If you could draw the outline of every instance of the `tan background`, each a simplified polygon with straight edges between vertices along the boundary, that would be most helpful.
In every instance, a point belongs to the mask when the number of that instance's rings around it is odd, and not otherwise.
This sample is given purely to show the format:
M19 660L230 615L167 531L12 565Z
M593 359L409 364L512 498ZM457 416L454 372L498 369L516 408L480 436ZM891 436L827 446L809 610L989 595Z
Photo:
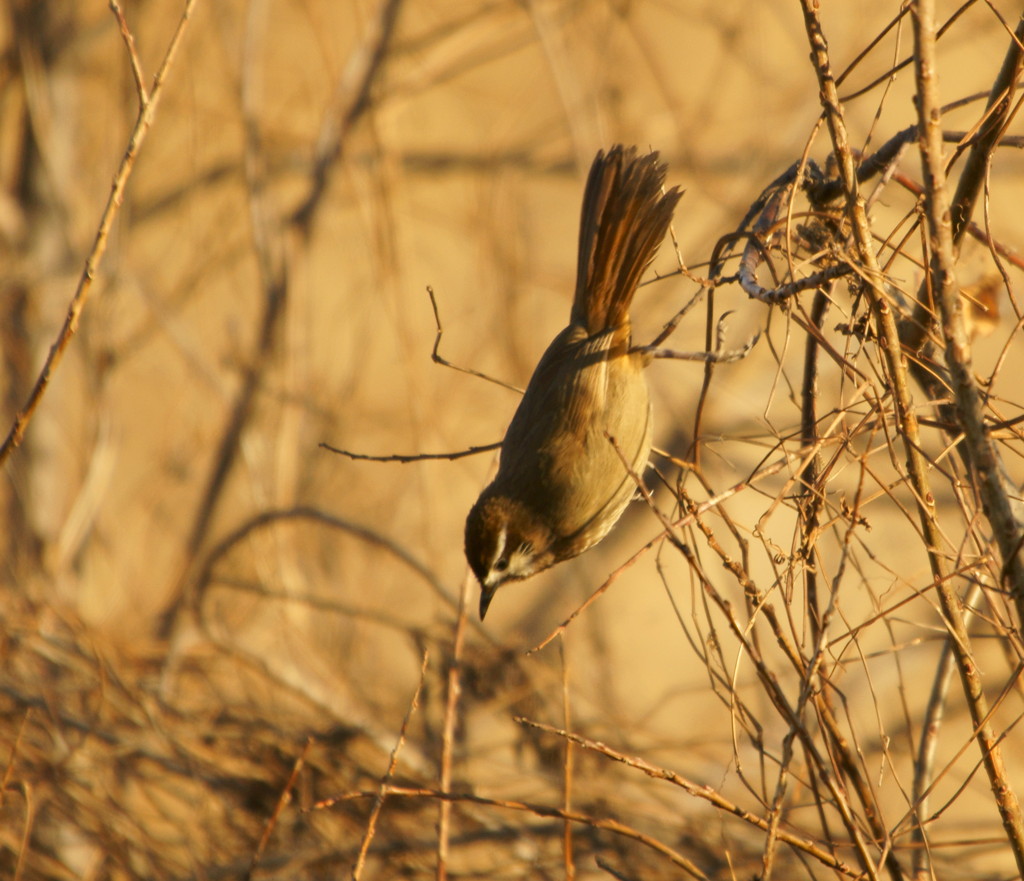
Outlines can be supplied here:
M433 651L425 703L406 750L407 773L432 785L445 660L465 571L462 520L493 465L493 455L400 465L348 460L317 447L321 442L367 454L451 451L499 440L517 401L511 391L430 363L435 328L426 286L434 287L444 327L442 356L520 386L568 314L584 171L597 148L621 142L659 149L685 194L674 227L682 258L700 276L716 239L733 229L759 191L803 153L821 111L797 2L406 2L368 110L346 136L308 242L288 231L286 219L308 191L311 160L325 117L352 93L351 76L378 13L373 3L199 3L139 160L78 333L7 472L8 559L0 574L12 596L11 628L27 640L70 632L123 678L128 701L162 700L212 731L221 711L278 728L279 764L264 783L277 794L308 733L343 726L364 734L376 751L350 785L367 789L382 772L417 683L423 646ZM23 333L7 332L7 420L59 329L135 116L135 89L114 17L99 3L44 4L43 22L3 15L0 36L19 61L1 99L2 232L8 290L26 293ZM738 770L760 780L757 751L739 734L682 628L701 639L701 600L680 559L665 548L659 557L682 618L677 619L652 552L626 573L570 630L564 645L574 727L745 799ZM484 629L471 622L455 777L482 794L557 804L558 773L525 752L517 714L561 724L560 649L523 656L660 527L639 504L598 550L498 595ZM841 635L929 584L913 521L883 497L866 511L872 531L834 622L847 713L893 825L905 810L909 746L935 663L939 618L924 599L849 644ZM40 811L39 842L26 857L14 831L3 842L42 878L44 850L78 876L167 871L165 878L248 859L273 799L254 806L237 838L213 832L221 811L204 801L197 830L179 792L157 807L152 792L136 794L104 750L80 742L72 751L120 782L111 802L157 838L147 811L169 823L165 860L115 871L100 855L111 846L69 820ZM804 342L776 309L767 335L746 361L718 369L704 419L705 470L716 491L743 479L799 421L794 392ZM612 803L636 825L677 831L704 814L705 872L746 860L742 828L694 800L582 757L578 786L581 803ZM940 44L944 100L988 90L1008 40L995 14L977 3ZM991 841L960 851L948 877L997 877L1011 869L981 775L945 814L937 838ZM200 598L202 626L178 608L181 590L220 542L262 512L303 507L355 524L408 553L436 578L435 588L378 545L304 516L258 528L216 561ZM793 510L772 505L781 477L733 502L764 590L785 590L770 557L793 552ZM650 369L659 447L686 455L702 368L687 362L659 362ZM914 120L911 72L846 105L854 144L879 144ZM834 64L849 64L898 10L896 2L822 4ZM189 539L245 373L256 363L262 379L223 488L194 548ZM125 7L148 82L180 15L179 2L146 2ZM1019 247L1023 160L1007 152L992 171L991 214L997 235ZM33 723L41 726L71 680L90 725L115 731L126 719L99 711L105 690L55 661ZM649 338L698 287L677 275L641 289L634 313L639 339ZM288 297L270 349L258 345L268 254L288 265ZM768 310L732 286L718 293L718 311L732 307L731 346L769 327ZM526 835L464 861L490 878L548 852ZM910 49L909 24L883 41L842 84L844 94L870 82ZM976 351L982 374L1014 336L1011 316ZM671 341L680 350L704 348L703 309L696 310ZM754 682L751 667L726 634L718 633L739 689ZM351 855L363 832L366 805L330 843ZM857 396L826 366L822 410ZM875 207L887 229L910 203L897 189ZM954 758L970 735L956 709L942 755ZM764 704L766 750L776 751L786 729ZM4 744L12 746L25 710L15 701L5 709ZM1002 367L995 393L1019 402L1016 367ZM743 596L704 548L705 568L740 605ZM977 758L970 744L943 792L949 798ZM40 806L65 783L38 770ZM1023 751L1015 728L1005 746L1020 780ZM324 771L317 798L349 785ZM320 740L317 749L344 765L345 747ZM654 270L671 274L678 262L666 245ZM975 104L947 122L964 129L978 118ZM996 679L1003 683L1003 653L986 642ZM853 469L836 478L836 493L856 491ZM917 279L905 264L894 281L912 291ZM920 163L912 150L899 168L917 179ZM828 138L819 132L810 154L824 161ZM608 877L582 858L579 877ZM841 296L826 326L847 320ZM35 741L39 769L57 760ZM1015 3L994 4L1012 21ZM161 631L168 608L182 612ZM268 187L253 189L254 166Z

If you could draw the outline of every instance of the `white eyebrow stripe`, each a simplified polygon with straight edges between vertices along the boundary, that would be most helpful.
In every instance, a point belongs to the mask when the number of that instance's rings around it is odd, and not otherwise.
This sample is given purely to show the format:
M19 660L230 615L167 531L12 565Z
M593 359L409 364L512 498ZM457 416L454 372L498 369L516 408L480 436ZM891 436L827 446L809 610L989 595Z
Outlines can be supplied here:
M497 536L497 542L494 555L491 562L492 568L496 562L502 558L506 546L507 536L506 527L502 526Z

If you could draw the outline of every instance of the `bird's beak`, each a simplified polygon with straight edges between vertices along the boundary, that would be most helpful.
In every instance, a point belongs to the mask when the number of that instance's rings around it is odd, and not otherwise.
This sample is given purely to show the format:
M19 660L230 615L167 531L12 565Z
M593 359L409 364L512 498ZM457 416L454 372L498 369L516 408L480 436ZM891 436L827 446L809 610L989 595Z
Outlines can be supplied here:
M483 621L489 606L497 589L497 585L491 586L481 585L481 593L479 610L480 620Z

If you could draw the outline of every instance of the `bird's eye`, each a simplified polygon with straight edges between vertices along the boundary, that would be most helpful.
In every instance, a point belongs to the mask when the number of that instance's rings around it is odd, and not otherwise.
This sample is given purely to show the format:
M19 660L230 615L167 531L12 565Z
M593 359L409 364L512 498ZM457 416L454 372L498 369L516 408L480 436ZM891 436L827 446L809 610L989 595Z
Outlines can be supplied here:
M506 558L501 558L494 563L494 569L498 572L504 572L508 569L509 563Z

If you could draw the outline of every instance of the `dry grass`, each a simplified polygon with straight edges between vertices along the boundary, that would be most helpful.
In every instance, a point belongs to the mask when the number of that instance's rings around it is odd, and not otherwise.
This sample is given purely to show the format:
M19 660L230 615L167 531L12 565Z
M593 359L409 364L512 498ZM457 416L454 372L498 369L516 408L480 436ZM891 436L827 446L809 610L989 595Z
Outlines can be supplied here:
M19 879L224 878L1015 878L1024 866L1021 615L1024 610L1020 259L1024 170L1017 112L1014 3L937 4L935 40L928 2L856 4L767 3L363 2L220 3L161 0L117 6L14 0L0 19L0 222L4 445L0 753L4 757L0 875ZM660 149L686 196L634 316L643 341L697 296L669 344L683 351L711 346L719 317L731 309L727 346L763 334L745 361L712 367L662 361L652 367L659 447L651 505L636 504L599 549L500 594L482 628L461 551L462 521L495 455L395 463L343 458L320 444L371 455L451 452L499 440L516 393L430 362L436 328L426 285L437 293L443 358L520 386L568 310L582 174L597 148L621 141Z

